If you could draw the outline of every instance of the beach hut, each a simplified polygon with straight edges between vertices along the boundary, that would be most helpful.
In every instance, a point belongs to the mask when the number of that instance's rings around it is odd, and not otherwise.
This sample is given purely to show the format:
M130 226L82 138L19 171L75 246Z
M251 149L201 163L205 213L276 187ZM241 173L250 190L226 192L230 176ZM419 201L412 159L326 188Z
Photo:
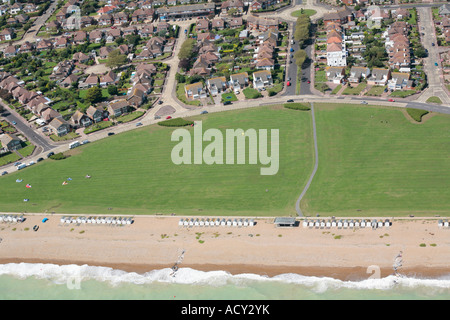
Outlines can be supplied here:
M65 218L63 215L60 219L60 222L64 224L65 222Z
M190 227L194 226L194 220L192 217L189 221L189 225Z
M228 219L226 223L228 225L226 226L231 226L232 224L232 223L231 219Z
M347 220L348 219L344 219L343 223L343 227L344 229L348 228L349 224Z
M381 220L379 221L378 222L378 228L382 228L383 226L383 221Z
M220 224L220 218L216 218L214 221L214 225L217 226L221 225Z
M197 217L194 221L194 226L199 226L200 223L198 218Z
M320 228L324 228L325 226L325 222L322 218L322 220L320 220Z
M14 215L12 217L12 222L16 223L17 221L17 217L18 216Z
M354 221L352 218L349 222L349 228L353 228L354 226Z
M337 224L337 226L339 229L343 227L343 223L342 219L340 219Z
M183 226L184 224L184 220L182 219L180 219L178 224L179 226Z
M242 228L243 224L243 219L239 219L238 222L238 226L241 226Z
M390 227L391 224L390 223L389 219L386 219L384 223L385 228L386 227Z
M101 217L101 222L102 224L106 224L106 217Z
M331 228L331 222L332 221L328 220L326 222L326 228Z
M373 219L371 223L371 226L373 229L377 228L378 224L377 225L377 220L375 219Z
M355 220L355 227L358 228L359 228L360 224L360 222L357 218L357 220Z
M332 219L331 223L331 227L336 227L337 225L337 221L334 219Z
M249 222L249 226L253 227L255 224L255 223L254 219L250 219Z
M233 226L237 226L237 219L233 219L232 224Z
M448 220L444 220L444 227L447 228L449 227L449 223Z
M4 218L4 215L1 215L0 218L0 222L3 222Z
M205 226L210 226L214 225L214 221L209 218L208 217L205 221Z
M248 219L245 219L243 224L245 228L246 227L248 226Z
M305 220L303 220L302 225L305 229L308 225L308 222L305 218Z
M308 227L310 228L314 227L314 221L310 220L308 223Z
M444 220L440 219L438 221L438 227L441 228L443 227L443 221Z
M127 220L127 224L130 225L133 223L133 218L131 217L130 216Z
M225 226L226 224L226 220L223 218L222 217L220 224L221 226Z
M205 224L205 222L203 218L199 220L199 226L204 226Z

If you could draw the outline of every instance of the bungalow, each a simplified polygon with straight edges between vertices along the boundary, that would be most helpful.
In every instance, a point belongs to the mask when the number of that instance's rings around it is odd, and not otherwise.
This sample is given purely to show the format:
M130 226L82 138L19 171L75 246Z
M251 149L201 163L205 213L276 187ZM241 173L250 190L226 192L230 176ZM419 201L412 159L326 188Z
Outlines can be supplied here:
M442 4L444 5L440 6L438 12L440 16L445 16L450 15L450 4Z
M125 99L120 99L122 100L117 100L112 102L108 105L107 110L111 116L117 117L123 114L128 112L129 106L129 104L127 100Z
M8 58L16 56L18 49L13 45L8 45L3 51L5 59L6 58Z
M106 43L111 43L115 41L117 39L121 37L122 33L120 29L109 29L106 34Z
M75 52L72 59L77 62L81 63L85 63L90 60L90 57L87 55L81 52Z
M185 93L187 98L192 99L206 98L207 97L207 93L203 86L203 83L201 82L196 82L198 83L194 83L186 85L185 86Z
M13 29L9 28L4 28L0 33L0 41L7 41L11 40L15 37L15 33Z
M100 30L93 30L89 35L89 39L91 43L100 43L102 41L103 37L103 32Z
M47 108L41 112L40 117L45 123L50 123L53 119L62 117L61 114L52 108L49 107Z
M213 29L222 30L225 28L225 23L223 19L221 18L217 18L213 20L212 19L211 26Z
M370 69L366 67L359 67L353 66L350 71L350 76L349 74L348 81L351 83L359 83L363 78L366 79L370 74Z
M63 81L61 81L60 85L65 88L67 88L71 87L72 84L78 82L79 78L79 76L74 74L70 74L70 75L66 77Z
M34 46L34 44L29 42L30 41L26 41L20 46L19 51L20 53L31 52L33 50Z
M199 33L203 31L208 31L209 29L209 20L205 19L198 19L196 23L196 32Z
M22 148L22 142L17 136L13 134L6 133L0 136L1 145L9 151L12 151L17 150Z
M73 42L76 44L81 44L85 42L86 42L87 38L87 33L85 31L79 30L80 31L76 31L73 38Z
M255 65L256 67L256 69L263 70L273 70L275 66L274 60L268 58L264 58L262 59L257 61Z
M107 87L107 86L115 84L119 79L117 75L112 71L108 71L104 76L103 74L100 78L100 86L103 87Z
M248 86L249 80L248 73L246 72L241 72L243 73L234 74L230 76L230 85L233 89L235 93L239 93L239 91L243 89L247 86Z
M53 44L51 41L52 40L42 39L37 44L36 48L38 51L43 50L47 50L52 48Z
M61 118L54 118L49 124L49 126L54 133L58 136L63 136L70 132L70 124Z
M107 59L110 53L115 50L112 46L104 46L106 47L101 47L99 50L99 55L100 59Z
M126 99L128 104L137 108L138 107L142 104L144 100L146 95L146 91L141 87L144 85L138 84L133 88L131 93Z
M79 88L82 89L90 88L98 85L98 76L95 74L90 74L83 82L79 84Z
M253 87L256 89L260 89L264 88L273 84L273 79L270 71L266 70L262 70L253 73Z
M206 84L207 86L207 88L212 96L215 96L220 93L226 90L227 88L227 82L225 77L223 76L221 77L215 77L207 80Z
M235 17L233 18L227 22L229 28L233 29L235 28L239 28L243 25L243 21L242 17Z
M72 116L70 119L71 123L74 128L82 127L86 127L91 125L92 124L92 120L85 114L78 110L77 110Z
M371 74L367 79L368 86L369 85L386 85L388 80L391 78L391 73L389 69L375 68L373 68Z
M340 83L341 83L344 78L345 74L345 68L343 67L338 67L333 66L333 67L330 66L326 68L326 72L327 80L333 83L339 84Z

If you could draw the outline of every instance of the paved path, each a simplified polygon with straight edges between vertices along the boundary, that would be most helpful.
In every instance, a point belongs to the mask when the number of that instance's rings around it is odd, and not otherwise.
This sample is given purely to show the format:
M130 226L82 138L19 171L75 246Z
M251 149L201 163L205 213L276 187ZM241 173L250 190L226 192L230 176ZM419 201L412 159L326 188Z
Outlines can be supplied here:
M302 192L297 200L295 205L298 216L302 217L304 216L302 212L300 207L300 203L310 186L318 168L318 164L319 160L318 155L318 146L317 141L316 126L314 110L314 103L311 103L311 113L312 117L313 133L314 144L315 154L315 162L314 166L313 171L309 179Z

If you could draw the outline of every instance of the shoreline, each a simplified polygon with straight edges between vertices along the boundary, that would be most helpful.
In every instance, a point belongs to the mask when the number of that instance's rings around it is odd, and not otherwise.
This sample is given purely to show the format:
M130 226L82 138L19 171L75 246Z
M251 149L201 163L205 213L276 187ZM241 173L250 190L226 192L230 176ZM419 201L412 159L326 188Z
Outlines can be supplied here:
M190 268L200 271L224 271L234 275L247 273L270 277L291 273L305 276L328 277L346 281L356 281L372 278L374 267L380 270L379 277L383 278L393 274L393 262L399 252L403 252L403 267L399 270L402 275L420 278L437 278L450 274L450 229L440 229L437 224L438 218L392 219L392 226L375 229L321 229L297 227L287 228L275 227L271 218L255 218L256 225L251 227L183 227L178 225L179 216L134 216L134 224L123 226L60 224L60 215L25 215L25 222L14 224L0 223L1 253L0 264L15 263L40 263L60 265L85 265L103 267L141 274L154 270L170 268L180 259L180 254L184 251L179 268ZM39 225L39 231L32 231L33 225ZM48 217L49 221L42 223L43 217Z

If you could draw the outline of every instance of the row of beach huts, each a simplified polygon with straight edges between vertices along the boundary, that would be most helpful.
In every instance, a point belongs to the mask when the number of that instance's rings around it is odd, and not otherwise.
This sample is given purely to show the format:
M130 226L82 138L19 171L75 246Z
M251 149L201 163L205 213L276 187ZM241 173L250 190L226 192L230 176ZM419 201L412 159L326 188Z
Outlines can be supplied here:
M184 227L192 227L217 226L240 227L251 227L255 225L254 219L237 219L215 218L189 218L185 219L180 219L177 225Z
M4 215L0 215L0 222L3 223L20 223L24 221L25 219L23 215L17 215L13 214L9 215L5 214Z
M304 228L337 228L341 229L354 228L371 228L373 229L385 227L389 227L393 224L389 219L381 220L374 219L370 220L361 219L334 219L328 218L330 219L305 219L302 224Z
M92 216L87 217L81 216L72 217L70 216L67 217L63 216L60 220L61 224L66 225L70 225L74 224L79 225L83 224L104 225L130 225L134 222L133 218L129 217L110 217L100 216L96 217Z
M441 228L449 228L450 226L450 225L449 221L445 219L446 220L439 219L438 222L438 227Z

